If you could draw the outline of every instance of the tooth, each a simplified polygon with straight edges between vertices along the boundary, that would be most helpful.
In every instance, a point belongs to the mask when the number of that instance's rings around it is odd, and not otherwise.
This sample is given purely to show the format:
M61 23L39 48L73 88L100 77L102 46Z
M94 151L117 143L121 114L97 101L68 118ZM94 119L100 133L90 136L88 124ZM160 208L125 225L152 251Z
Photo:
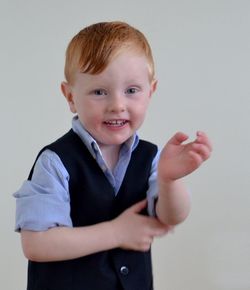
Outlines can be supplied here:
M123 120L110 120L105 122L107 123L107 124L115 126L121 126L125 124L127 122Z

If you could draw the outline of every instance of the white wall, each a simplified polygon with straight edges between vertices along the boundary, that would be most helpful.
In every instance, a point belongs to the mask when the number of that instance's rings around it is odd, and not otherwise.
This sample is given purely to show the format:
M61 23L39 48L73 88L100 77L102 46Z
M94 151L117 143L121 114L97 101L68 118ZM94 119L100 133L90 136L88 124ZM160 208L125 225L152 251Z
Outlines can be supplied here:
M250 290L250 177L249 160L250 138L249 128L250 118L250 81L250 0L185 0L125 1L77 1L55 0L34 1L0 0L0 33L1 39L0 70L1 94L0 120L1 144L0 160L1 168L1 194L0 198L1 224L0 271L1 289L8 290L26 289L26 261L23 257L18 234L14 233L15 200L12 195L26 177L37 153L41 147L66 131L71 123L71 115L60 92L60 82L63 78L64 54L68 40L82 28L94 22L109 20L124 20L142 30L148 38L154 51L159 86L151 105L146 121L141 131L141 136L161 145L177 130L182 130L194 136L196 129L205 130L210 136L214 144L213 156L198 172L187 178L187 183L192 191L192 212L188 220L176 229L175 233L158 240L153 245L153 255L156 290Z

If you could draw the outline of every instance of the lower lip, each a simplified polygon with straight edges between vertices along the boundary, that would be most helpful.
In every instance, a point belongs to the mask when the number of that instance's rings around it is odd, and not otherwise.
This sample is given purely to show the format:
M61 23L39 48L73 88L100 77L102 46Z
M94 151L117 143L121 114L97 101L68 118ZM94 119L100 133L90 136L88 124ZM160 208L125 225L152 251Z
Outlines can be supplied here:
M111 125L104 123L105 126L110 130L115 131L123 129L126 127L127 127L128 123L127 121L125 124L124 122L124 124L119 126L117 125Z

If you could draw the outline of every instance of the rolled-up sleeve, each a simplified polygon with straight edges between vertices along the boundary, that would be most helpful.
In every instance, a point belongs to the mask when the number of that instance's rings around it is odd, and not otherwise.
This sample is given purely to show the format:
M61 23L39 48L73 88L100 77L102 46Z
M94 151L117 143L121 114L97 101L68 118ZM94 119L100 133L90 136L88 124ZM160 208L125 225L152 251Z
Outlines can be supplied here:
M36 231L44 231L57 226L65 226L72 227L72 222L70 216L70 199L68 187L69 175L57 154L49 150L45 150L39 157L35 165L32 177L33 179L25 181L19 190L13 194L16 199L16 218L15 231L19 231L22 229Z

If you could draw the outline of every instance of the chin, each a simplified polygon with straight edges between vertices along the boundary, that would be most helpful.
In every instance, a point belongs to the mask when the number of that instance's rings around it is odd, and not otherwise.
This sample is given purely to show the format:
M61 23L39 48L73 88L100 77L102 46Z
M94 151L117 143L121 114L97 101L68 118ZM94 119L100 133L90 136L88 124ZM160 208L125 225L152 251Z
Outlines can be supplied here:
M131 136L126 137L128 138L125 137L121 138L114 138L107 140L108 141L104 144L109 145L120 145L127 141Z

